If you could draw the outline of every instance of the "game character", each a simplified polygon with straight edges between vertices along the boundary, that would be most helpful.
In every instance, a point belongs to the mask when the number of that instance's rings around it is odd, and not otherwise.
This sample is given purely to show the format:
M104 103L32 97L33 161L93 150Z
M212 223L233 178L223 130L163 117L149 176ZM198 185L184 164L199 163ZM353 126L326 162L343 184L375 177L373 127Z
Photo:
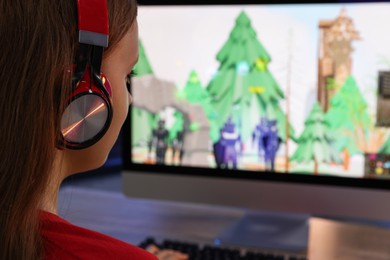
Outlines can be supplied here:
M256 125L254 130L252 134L252 147L257 141L257 150L260 161L263 160L264 164L265 162L264 158L265 148L263 140L263 132L265 132L265 130L267 123L267 119L265 118L261 118L259 123Z
M152 137L149 143L149 155L151 155L151 152L153 147L155 148L155 152L156 164L165 164L165 157L168 146L168 141L169 133L167 129L165 127L165 121L163 120L159 120L158 123L158 127L152 131Z
M261 142L263 147L262 148L264 152L264 159L266 167L266 169L271 171L275 171L275 161L276 153L278 152L282 139L279 137L278 132L277 121L275 120L269 120L265 118L264 119L262 123L261 122L262 126L260 129L261 133Z
M236 129L236 128L230 117L221 130L221 136L218 142L214 144L214 152L216 163L218 168L227 168L231 167L233 169L237 169L237 161L239 150L238 146L240 146L241 140L240 136Z
M172 163L174 163L176 158L177 154L179 154L179 165L181 165L184 154L184 141L185 131L183 130L179 132L178 132L175 139L173 140L172 145Z

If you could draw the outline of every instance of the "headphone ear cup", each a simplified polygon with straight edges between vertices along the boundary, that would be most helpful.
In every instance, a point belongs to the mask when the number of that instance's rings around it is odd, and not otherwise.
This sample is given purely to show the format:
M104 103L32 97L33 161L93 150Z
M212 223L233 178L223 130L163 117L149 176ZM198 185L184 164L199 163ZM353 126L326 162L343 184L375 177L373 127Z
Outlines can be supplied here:
M69 103L62 116L61 123L61 146L71 149L83 149L91 146L100 140L107 131L111 123L112 117L112 108L110 100L111 94L111 87L107 78L102 73L101 75L100 86L95 85L94 80L90 78L91 73L88 67L82 78L77 84L69 99Z

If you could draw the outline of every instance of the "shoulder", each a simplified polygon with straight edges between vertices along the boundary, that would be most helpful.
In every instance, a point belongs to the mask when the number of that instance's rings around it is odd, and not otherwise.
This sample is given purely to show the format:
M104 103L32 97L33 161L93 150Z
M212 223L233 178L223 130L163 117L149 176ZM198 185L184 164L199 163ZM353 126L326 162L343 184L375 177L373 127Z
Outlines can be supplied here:
M53 214L46 212L41 212L40 218L41 224L41 232L44 242L46 259L123 259L152 260L156 260L156 257L142 249L119 240L97 232L76 226Z

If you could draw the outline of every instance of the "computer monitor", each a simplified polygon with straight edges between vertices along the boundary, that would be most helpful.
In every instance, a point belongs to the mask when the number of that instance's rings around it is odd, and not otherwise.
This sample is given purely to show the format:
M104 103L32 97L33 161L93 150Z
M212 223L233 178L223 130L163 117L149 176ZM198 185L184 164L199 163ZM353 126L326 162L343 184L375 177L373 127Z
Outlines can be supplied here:
M386 113L386 107L390 104L388 74L390 70L390 3L366 1L319 1L267 1L231 3L227 4L198 2L192 5L169 2L141 1L138 13L140 43L140 54L131 83L133 102L123 131L124 165L124 192L126 196L232 206L242 208L304 213L313 215L390 220L390 139L389 124L390 110Z

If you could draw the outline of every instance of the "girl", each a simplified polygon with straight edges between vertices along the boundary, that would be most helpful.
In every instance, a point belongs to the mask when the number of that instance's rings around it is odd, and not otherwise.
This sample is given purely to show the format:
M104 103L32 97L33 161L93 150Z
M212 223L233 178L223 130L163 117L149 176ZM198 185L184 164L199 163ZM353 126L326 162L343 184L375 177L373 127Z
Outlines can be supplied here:
M125 79L138 59L138 29L136 19L137 8L134 0L95 0L1 0L0 27L0 119L0 259L156 259L153 255L143 250L102 234L75 226L57 216L57 195L61 182L70 175L99 167L104 163L125 119L131 99L126 87ZM184 255L172 251L156 252L163 259L186 259Z

